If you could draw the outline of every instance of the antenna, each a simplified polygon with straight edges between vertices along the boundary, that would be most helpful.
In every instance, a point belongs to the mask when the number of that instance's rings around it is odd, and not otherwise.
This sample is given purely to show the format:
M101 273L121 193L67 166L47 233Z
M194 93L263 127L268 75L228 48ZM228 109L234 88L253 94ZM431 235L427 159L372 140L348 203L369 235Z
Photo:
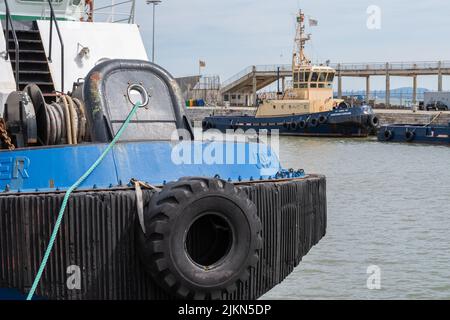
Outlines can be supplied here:
M310 65L310 61L306 56L304 51L306 42L312 39L310 34L305 34L305 16L301 9L298 14L297 17L297 24L295 40L295 47L293 55L293 67L306 66Z

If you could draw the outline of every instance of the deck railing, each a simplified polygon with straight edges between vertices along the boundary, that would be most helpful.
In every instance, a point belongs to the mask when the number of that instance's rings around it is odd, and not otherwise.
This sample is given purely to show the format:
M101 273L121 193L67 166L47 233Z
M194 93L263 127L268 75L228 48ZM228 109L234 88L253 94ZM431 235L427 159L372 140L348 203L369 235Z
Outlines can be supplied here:
M64 74L65 76L64 69L64 43L56 17L51 0L47 0L50 8L50 22L49 43L49 54L48 59L51 63L52 59L52 51L53 29L53 24L56 24L55 25L60 43L61 53L61 92L65 93L64 92Z
M19 79L20 75L19 70L19 44L15 29L13 24L8 2L8 0L4 0L5 6L6 29L6 51L5 60L11 59L10 58L9 50L10 46L10 32L11 30L13 40L15 45L15 70L16 88L18 92L19 90Z
M429 70L450 69L450 61L420 61L416 62L392 62L388 63L384 62L362 63L335 63L328 65L338 71L369 71L392 70L396 71L407 70ZM279 65L256 65L256 72L269 72L276 73L279 67L281 72L290 72L293 66L289 64L283 64ZM222 87L225 87L253 72L253 66L249 66L237 74L228 79L222 83Z
M255 71L258 72L277 72L279 67L280 68L280 72L290 72L292 69L292 65L282 64L280 65L261 65L251 66L246 68L237 74L222 83L222 87L228 86L230 84L242 78L247 75L251 74L253 71L253 67L255 67Z
M118 23L121 22L134 23L135 19L136 4L135 0L128 0L100 7L94 9L94 15L100 15L109 17L110 22ZM121 10L126 10L128 5L129 12L114 12L117 7ZM116 15L120 19L115 20Z

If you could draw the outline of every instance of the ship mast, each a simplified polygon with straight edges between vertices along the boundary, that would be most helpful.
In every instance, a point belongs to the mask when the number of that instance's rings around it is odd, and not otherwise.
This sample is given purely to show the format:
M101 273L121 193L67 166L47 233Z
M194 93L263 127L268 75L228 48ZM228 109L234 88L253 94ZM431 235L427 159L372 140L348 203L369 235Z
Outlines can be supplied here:
M296 31L295 44L293 58L293 68L296 69L302 66L309 66L311 62L306 56L304 51L306 42L311 39L311 34L305 34L305 17L304 13L300 10L297 16L297 26Z

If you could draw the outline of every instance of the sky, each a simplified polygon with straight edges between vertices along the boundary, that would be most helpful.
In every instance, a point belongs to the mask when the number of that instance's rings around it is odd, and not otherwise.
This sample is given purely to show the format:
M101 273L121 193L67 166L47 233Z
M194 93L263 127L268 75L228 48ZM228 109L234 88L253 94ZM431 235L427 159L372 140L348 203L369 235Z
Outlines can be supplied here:
M198 64L200 59L205 61L207 66L202 72L203 74L220 75L222 82L250 65L278 64L291 62L295 29L295 15L301 7L309 15L318 20L319 26L307 30L312 33L312 41L308 43L306 50L309 57L315 62L378 62L421 61L450 60L450 21L448 17L450 10L450 1L445 0L223 0L164 0L156 9L156 62L168 70L176 77L198 74ZM139 0L136 21L139 25L150 58L152 43L152 7L145 4L145 0ZM379 28L368 28L367 21L373 16L367 13L368 8L374 5L380 9ZM365 89L365 80L356 78L343 78L344 89ZM433 90L437 89L437 77L418 77L418 87L425 87ZM392 88L412 85L412 78L392 78ZM374 77L371 87L375 90L384 89L385 81L383 77ZM444 77L444 90L450 90L450 80Z

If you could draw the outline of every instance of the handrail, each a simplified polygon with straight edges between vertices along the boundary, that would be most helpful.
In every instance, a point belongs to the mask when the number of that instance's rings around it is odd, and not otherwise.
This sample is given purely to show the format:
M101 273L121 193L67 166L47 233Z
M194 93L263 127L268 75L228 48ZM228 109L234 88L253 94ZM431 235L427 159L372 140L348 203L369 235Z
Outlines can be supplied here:
M450 69L450 61L443 60L441 61L430 61L396 62L392 62L388 63L384 62L360 63L333 63L328 66L338 71L371 71L388 70L390 71L405 70ZM244 77L252 74L254 67L256 72L267 72L276 73L279 66L281 72L290 72L292 67L290 64L284 64L280 65L257 65L248 67L228 79L222 83L222 88L230 85Z
M64 43L62 37L53 7L51 1L52 0L47 0L50 7L50 19L49 50L49 54L48 59L51 63L52 59L52 49L53 27L53 21L54 23L56 28L60 43L61 49L61 92L65 93L64 92Z
M13 37L15 45L15 69L16 89L18 92L20 88L19 85L19 44L14 26L12 22L11 13L10 15L9 5L7 0L4 0L5 4L6 27L6 53L5 60L8 60L9 56L9 42L10 38L9 31L9 25L11 28L11 30Z
M114 22L120 22L127 21L129 24L134 22L136 5L135 0L127 0L121 2L101 7L95 8L93 12L95 14L101 14L105 15L111 13L99 13L97 12L103 10L108 9L112 9L116 7L122 6L126 4L131 4L129 13L114 13L114 15L126 17L119 20L113 21Z

